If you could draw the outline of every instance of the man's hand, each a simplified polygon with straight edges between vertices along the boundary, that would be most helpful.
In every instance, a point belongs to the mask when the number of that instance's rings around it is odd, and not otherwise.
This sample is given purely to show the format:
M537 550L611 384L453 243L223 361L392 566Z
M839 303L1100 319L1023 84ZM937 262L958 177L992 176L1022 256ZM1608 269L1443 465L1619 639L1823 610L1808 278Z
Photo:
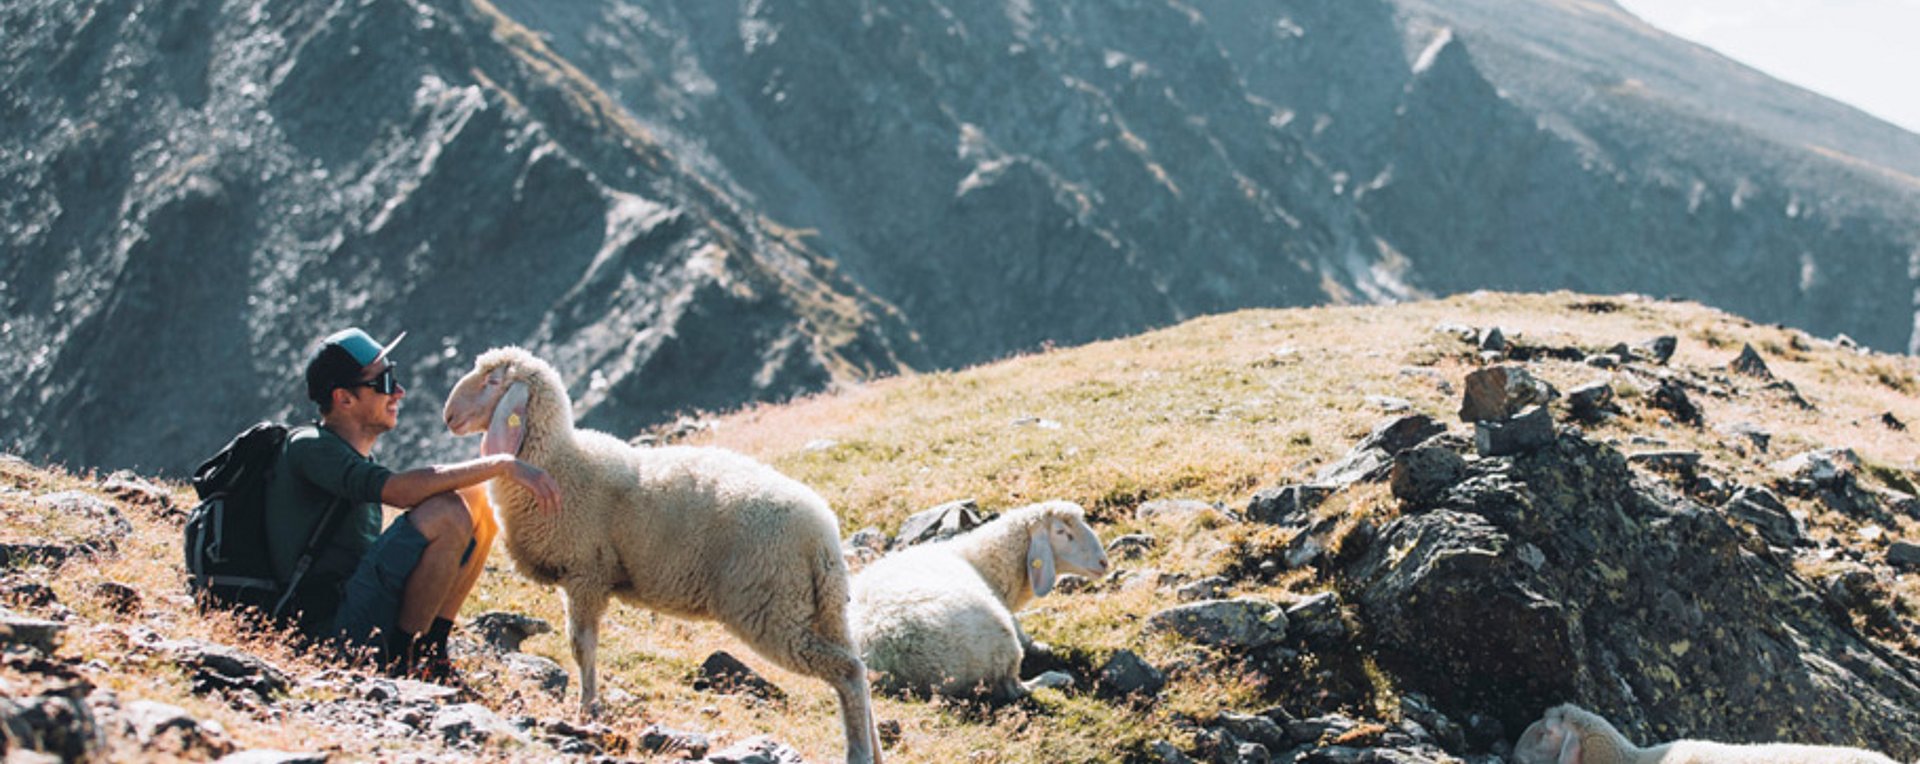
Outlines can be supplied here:
M508 469L507 477L527 489L533 496L539 509L548 513L554 513L560 509L562 497L560 488L557 482L547 471L519 459L515 459Z

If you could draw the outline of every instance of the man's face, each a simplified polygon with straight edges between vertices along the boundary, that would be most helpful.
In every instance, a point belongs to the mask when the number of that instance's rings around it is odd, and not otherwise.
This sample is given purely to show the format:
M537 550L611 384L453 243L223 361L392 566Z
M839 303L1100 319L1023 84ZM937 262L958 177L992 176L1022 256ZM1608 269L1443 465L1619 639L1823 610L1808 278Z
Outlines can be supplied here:
M392 368L392 364L383 358L363 369L360 379L363 384L348 389L353 399L356 416L376 432L387 432L397 426L397 417L401 401L406 395L406 389L395 380L390 394L380 393L380 385L374 383Z

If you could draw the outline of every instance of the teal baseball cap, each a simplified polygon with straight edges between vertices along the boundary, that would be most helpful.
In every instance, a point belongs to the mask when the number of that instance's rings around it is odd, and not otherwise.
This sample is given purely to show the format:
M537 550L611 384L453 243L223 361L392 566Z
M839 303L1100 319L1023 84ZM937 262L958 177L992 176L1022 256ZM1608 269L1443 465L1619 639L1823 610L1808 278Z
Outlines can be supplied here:
M404 331L385 344L378 343L362 329L354 327L336 332L321 340L310 357L305 374L309 399L317 403L324 402L335 388L351 385L358 382L362 369L386 357L407 336Z

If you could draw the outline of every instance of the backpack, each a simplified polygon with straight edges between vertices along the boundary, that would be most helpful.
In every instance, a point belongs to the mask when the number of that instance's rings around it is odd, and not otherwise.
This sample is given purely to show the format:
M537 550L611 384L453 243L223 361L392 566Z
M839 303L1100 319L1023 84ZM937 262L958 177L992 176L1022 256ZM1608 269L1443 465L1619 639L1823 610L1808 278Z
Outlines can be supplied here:
M265 495L291 429L285 424L262 421L241 432L195 470L191 482L201 501L190 512L184 527L184 553L190 591L202 606L256 609L272 619L282 618L322 539L330 533L345 502L335 501L309 538L288 581L277 581L269 554Z

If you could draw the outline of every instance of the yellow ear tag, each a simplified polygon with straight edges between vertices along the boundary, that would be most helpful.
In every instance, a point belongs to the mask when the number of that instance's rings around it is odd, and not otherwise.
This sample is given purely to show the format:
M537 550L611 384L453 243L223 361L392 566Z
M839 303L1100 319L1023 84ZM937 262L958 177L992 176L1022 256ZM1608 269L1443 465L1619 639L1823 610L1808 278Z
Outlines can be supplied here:
M522 426L522 421L520 415L517 413L510 413L507 423L510 428L518 428Z
M1042 562L1039 560L1033 560L1031 563L1032 567L1037 568L1042 567Z

